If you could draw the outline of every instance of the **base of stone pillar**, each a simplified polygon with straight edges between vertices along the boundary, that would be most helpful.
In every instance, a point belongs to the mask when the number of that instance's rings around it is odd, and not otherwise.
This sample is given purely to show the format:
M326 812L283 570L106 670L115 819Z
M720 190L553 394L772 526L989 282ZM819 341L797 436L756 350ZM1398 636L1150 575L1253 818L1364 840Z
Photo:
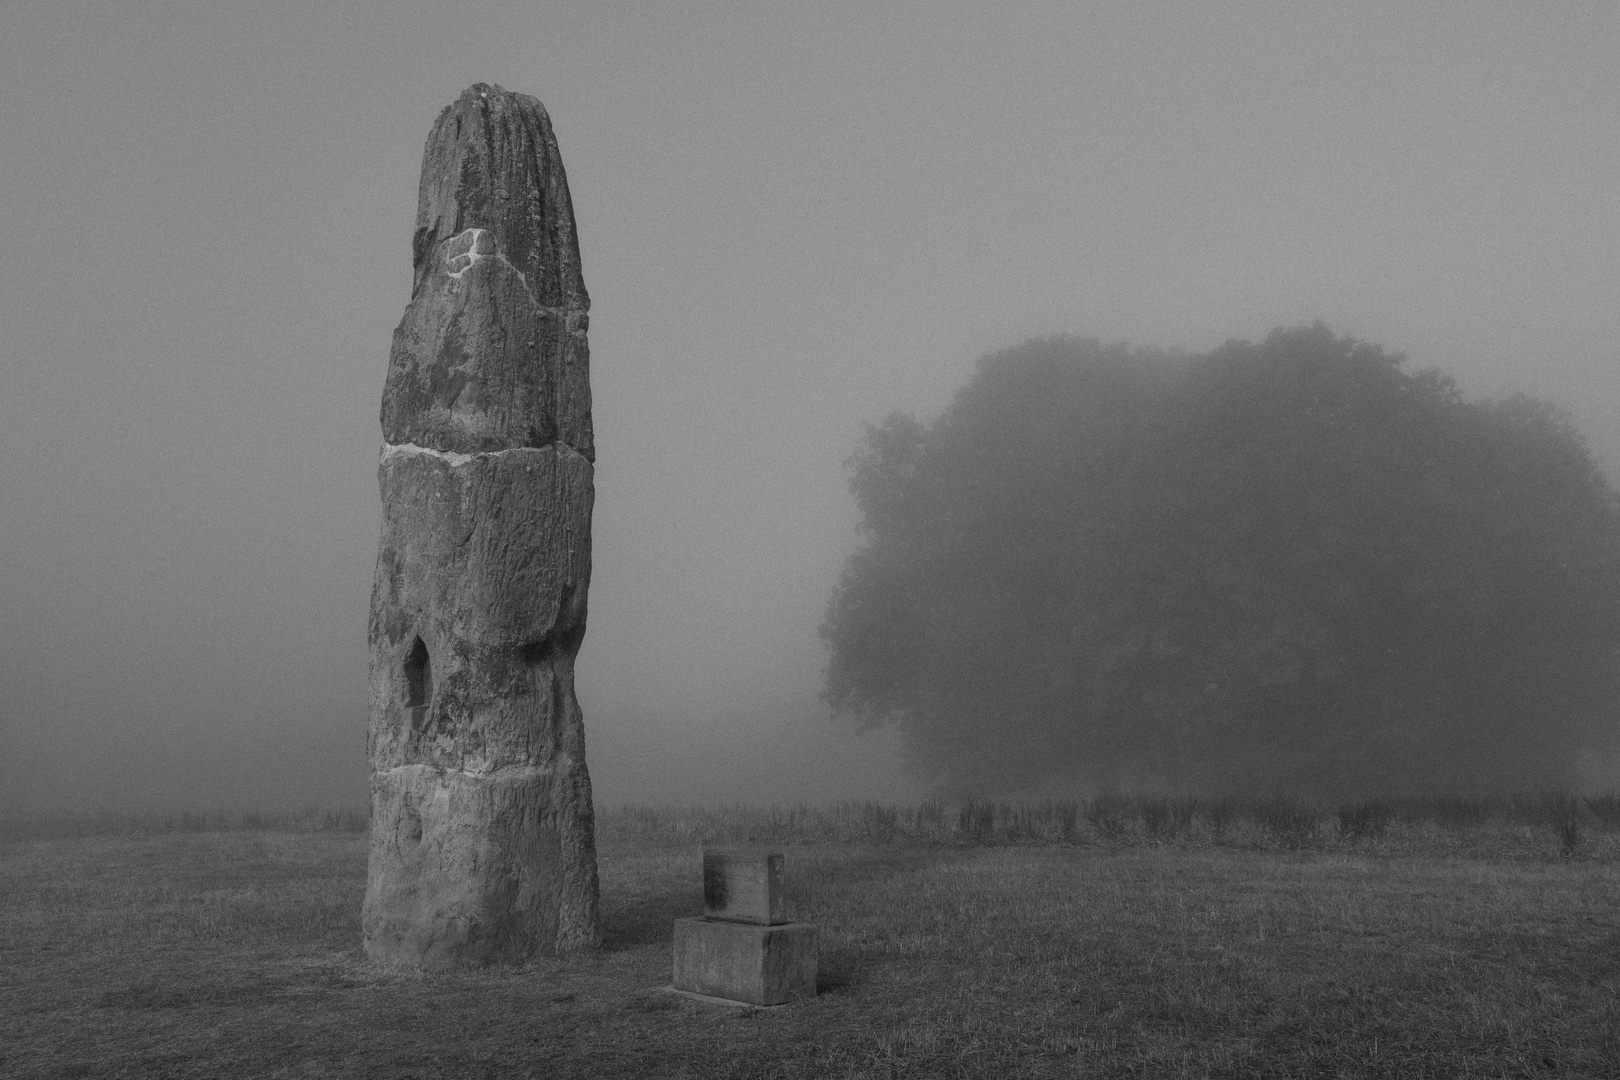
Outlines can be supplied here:
M715 921L694 917L675 920L672 988L694 994L765 1006L813 997L816 992L817 954L817 926L804 923L788 923L771 926Z

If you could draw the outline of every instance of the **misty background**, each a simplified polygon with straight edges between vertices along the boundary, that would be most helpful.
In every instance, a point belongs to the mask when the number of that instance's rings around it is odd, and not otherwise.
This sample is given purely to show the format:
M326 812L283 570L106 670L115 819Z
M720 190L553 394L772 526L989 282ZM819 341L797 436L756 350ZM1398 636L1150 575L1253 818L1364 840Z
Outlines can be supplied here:
M818 697L825 657L816 633L857 523L843 465L868 422L895 410L936 415L982 355L1036 335L1071 333L1198 351L1316 320L1453 374L1469 396L1525 392L1567 407L1613 473L1620 456L1620 9L1606 3L1283 4L753 4L88 3L10 0L0 18L0 803L24 806L281 807L361 803L365 794L366 614L379 521L377 412L391 331L405 309L421 148L436 113L477 80L540 97L551 114L571 186L589 292L598 460L591 615L577 676L599 801L778 801L917 797L891 739L831 723Z

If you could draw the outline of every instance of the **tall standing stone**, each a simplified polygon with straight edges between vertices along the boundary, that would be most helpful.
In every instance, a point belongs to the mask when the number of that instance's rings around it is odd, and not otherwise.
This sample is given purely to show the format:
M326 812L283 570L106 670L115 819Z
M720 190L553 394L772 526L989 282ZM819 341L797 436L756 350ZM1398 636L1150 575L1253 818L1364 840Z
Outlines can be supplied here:
M381 413L385 443L379 473L384 515L369 623L372 832L363 932L368 955L422 961L517 959L589 946L599 941L593 811L572 668L586 624L594 461L586 337L588 308L568 187L550 121L539 100L480 83L442 112L427 139L421 178L411 301L394 336Z

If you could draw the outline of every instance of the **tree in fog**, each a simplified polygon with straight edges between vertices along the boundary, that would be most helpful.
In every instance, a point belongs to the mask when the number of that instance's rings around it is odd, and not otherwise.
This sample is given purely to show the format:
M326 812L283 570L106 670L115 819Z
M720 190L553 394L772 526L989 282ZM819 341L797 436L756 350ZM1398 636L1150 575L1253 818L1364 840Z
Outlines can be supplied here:
M1190 789L1331 795L1519 789L1569 784L1583 755L1611 751L1620 714L1620 504L1567 417L1523 396L1496 403L1467 403L1445 375L1402 372L1402 358L1315 326L1189 358L1071 339L1038 340L987 358L941 418L927 425L899 413L868 429L850 464L866 542L849 559L821 631L830 651L825 700L868 726L899 724L915 767L947 793L1002 793L1056 786L1166 785Z

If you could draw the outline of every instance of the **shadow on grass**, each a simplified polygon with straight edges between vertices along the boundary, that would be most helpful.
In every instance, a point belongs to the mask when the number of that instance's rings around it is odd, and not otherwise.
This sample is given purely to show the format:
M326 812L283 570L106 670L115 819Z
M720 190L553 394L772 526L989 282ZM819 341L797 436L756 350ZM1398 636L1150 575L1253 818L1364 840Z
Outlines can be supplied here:
M615 898L602 904L602 950L612 952L672 941L674 920L697 913L692 910L691 887L684 883L647 895Z
M863 967L860 958L854 955L852 950L842 950L840 954L821 957L817 973L816 984L817 995L833 995L850 991L858 986Z

